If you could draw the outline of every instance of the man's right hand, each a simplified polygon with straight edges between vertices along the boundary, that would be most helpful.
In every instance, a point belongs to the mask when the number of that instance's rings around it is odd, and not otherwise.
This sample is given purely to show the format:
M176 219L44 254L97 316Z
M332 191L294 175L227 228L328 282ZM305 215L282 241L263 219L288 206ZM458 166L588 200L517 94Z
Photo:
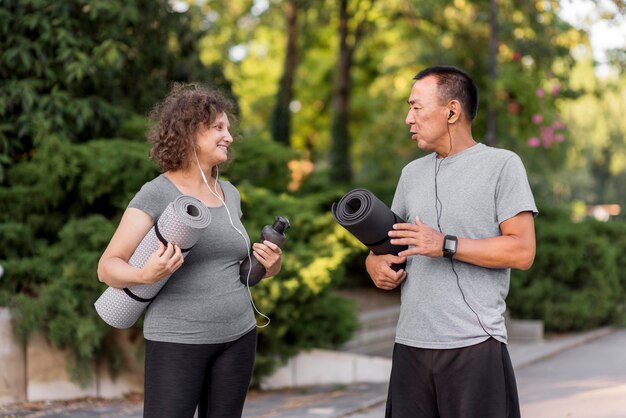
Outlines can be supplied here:
M384 290L391 290L396 288L406 277L406 273L403 268L396 272L391 267L392 264L400 264L406 262L406 257L402 257L391 255L375 255L371 251L366 260L366 268L368 273L376 286L377 287Z

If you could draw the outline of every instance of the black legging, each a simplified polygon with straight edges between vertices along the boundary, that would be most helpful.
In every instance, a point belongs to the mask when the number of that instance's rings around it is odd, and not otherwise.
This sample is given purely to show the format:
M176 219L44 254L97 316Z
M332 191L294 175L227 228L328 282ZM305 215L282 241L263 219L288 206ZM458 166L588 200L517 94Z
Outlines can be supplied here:
M218 344L186 344L159 342L146 340L144 399L144 418L193 418L197 405L199 418L228 418L241 417L244 404L251 378L255 357L257 334L255 328L235 341Z

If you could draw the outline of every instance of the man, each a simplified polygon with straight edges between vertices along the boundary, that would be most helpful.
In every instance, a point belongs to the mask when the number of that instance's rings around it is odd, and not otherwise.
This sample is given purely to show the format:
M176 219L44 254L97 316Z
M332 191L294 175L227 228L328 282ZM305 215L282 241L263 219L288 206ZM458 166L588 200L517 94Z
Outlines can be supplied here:
M467 74L454 67L437 66L425 69L416 75L408 102L410 107L405 121L418 148L430 154L411 162L402 170L391 209L401 217L416 222L396 224L389 233L392 244L410 246L396 256L370 254L366 261L367 270L377 287L388 290L402 284L401 312L397 328L386 413L387 418L448 417L469 418L520 417L515 377L506 346L507 336L503 316L511 268L526 269L531 267L535 254L534 217L537 211L522 162L515 153L478 143L472 138L471 124L477 113L478 95L475 84ZM407 261L406 270L395 271L389 266Z

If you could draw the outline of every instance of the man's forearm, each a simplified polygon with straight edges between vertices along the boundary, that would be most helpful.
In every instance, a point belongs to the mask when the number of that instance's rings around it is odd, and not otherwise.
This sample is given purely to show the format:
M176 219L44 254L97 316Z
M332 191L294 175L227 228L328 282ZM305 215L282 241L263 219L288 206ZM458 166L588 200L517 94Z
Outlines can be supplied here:
M483 239L471 239L459 237L457 250L453 259L488 268L514 268L522 270L526 270L531 267L535 256L535 247L534 243L523 237L513 236L509 235Z

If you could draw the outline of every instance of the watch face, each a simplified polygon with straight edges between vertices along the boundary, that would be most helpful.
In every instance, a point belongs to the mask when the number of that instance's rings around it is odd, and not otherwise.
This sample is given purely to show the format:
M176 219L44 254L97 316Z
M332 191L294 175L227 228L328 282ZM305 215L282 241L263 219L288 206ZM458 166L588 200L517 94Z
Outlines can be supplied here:
M444 245L444 249L447 251L452 252L456 252L457 242L456 240L446 239L445 240Z

